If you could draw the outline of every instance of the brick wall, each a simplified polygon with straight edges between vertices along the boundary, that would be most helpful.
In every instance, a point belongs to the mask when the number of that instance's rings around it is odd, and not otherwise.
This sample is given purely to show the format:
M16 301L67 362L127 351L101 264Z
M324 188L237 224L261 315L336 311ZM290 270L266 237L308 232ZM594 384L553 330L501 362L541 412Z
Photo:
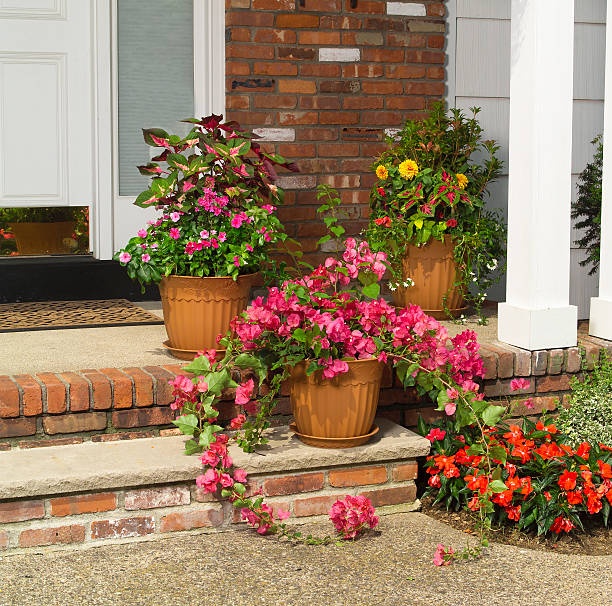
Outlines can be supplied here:
M287 190L285 208L280 208L280 215L290 234L301 242L306 252L313 253L322 231L321 223L315 219L316 199L312 189L322 182L340 189L347 218L345 225L352 234L365 226L368 215L368 194L374 180L370 167L374 159L385 147L383 140L385 129L400 127L406 120L422 117L431 102L443 96L445 88L445 9L443 3L430 0L397 3L380 0L358 0L354 9L351 0L227 0L226 24L227 28L227 116L263 136L268 148L297 162L301 173L281 176L280 185Z

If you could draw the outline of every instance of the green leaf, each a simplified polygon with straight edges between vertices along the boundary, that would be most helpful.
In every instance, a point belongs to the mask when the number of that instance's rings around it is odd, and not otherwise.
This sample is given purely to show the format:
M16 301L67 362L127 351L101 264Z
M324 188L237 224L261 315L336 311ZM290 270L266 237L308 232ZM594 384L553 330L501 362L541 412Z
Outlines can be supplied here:
M241 483L237 482L235 482L233 486L234 491L239 494L244 494L244 493L246 490L245 486Z
M380 291L380 285L377 283L372 283L362 288L362 293L367 297L374 299L378 298Z
M480 455L484 454L484 449L482 445L480 444L473 444L467 449L467 453L470 455Z
M192 435L199 424L198 418L193 414L189 414L180 416L172 422L181 430L181 432L186 435Z
M500 480L493 480L493 481L489 483L489 487L492 491L494 493L500 493L505 491L508 490L508 489L504 482Z
M210 363L207 357L201 356L194 359L191 363L184 367L184 370L198 376L204 375L210 371Z
M222 427L215 425L208 425L207 423L204 427L199 437L199 444L205 448L208 448L215 439L214 433L222 430Z
M305 331L301 328L297 328L293 333L293 335L294 339L300 342L304 342L304 344L307 340L307 337Z
M492 458L499 461L503 464L507 461L507 453L504 447L500 445L495 446L491 447L489 452L491 457Z
M492 427L496 425L499 421L507 408L500 406L489 405L483 412L482 415L482 419L487 426Z
M192 439L189 439L185 444L185 454L187 455L191 455L201 451L202 449L196 441Z

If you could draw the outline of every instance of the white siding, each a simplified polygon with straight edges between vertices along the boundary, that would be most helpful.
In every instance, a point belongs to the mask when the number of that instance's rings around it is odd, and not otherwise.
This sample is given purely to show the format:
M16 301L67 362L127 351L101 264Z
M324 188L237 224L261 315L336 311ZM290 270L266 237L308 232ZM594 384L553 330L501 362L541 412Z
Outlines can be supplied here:
M485 137L495 139L501 146L499 156L504 162L504 176L508 169L508 121L510 65L510 0L450 0L449 5L449 105L466 109L473 106L482 108L478 118L485 129ZM572 179L574 198L576 194L575 185L579 174L593 157L594 149L590 142L603 128L604 67L605 57L605 0L575 0L574 105L573 126ZM579 318L588 318L590 297L597 295L597 276L588 276L588 269L578 265L584 254L572 244L578 234L574 231L572 238L570 303L578 306ZM502 177L491 189L491 198L487 203L492 208L501 208L505 216L507 209L507 177ZM505 297L505 286L503 282L490 293L491 299L503 301Z

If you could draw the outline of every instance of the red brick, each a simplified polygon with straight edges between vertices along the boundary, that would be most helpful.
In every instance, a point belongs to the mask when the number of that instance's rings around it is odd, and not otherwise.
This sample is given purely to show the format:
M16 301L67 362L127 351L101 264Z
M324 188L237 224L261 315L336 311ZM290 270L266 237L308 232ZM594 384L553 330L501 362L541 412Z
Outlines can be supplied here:
M436 2L434 3L429 3L427 6L427 16L438 16L443 17L446 13L445 5L441 2Z
M165 429L160 429L159 433L160 437L164 437L182 435L182 434L181 430L177 427L173 428Z
M580 351L578 347L572 347L565 350L564 371L570 373L576 373L580 371L582 362L581 357Z
M108 378L97 370L90 369L86 369L79 372L90 382L92 389L93 410L107 410L111 408L112 404L112 399L111 384Z
M296 76L298 71L297 66L291 63L268 62L270 63L262 62L255 62L253 66L253 74L258 75L294 76Z
M62 544L80 543L84 541L85 535L85 529L83 525L79 524L64 526L52 528L24 530L19 536L19 547L29 547Z
M525 415L530 415L539 414L556 410L558 408L559 398L555 396L538 396L534 397L530 397L532 407L528 408L523 404L527 398L513 399L511 403L512 405L510 410L512 416Z
M425 109L426 106L424 97L408 96L403 96L401 97L387 97L385 100L385 105L386 109L405 110L412 110Z
M446 56L444 52L420 50L406 50L406 63L425 63L444 64Z
M227 113L228 120L235 120L242 124L250 124L256 126L273 124L273 114L266 112L257 112L253 111L249 112L237 111L233 110Z
M306 112L297 111L293 112L279 112L279 125L294 125L317 124L319 120L319 114L316 112Z
M134 431L132 432L123 432L108 434L93 435L91 439L92 442L106 442L127 440L147 438L154 437L154 431Z
M104 368L99 370L109 379L112 384L112 407L116 409L131 408L133 401L133 387L131 378L119 369L113 368Z
M389 488L383 488L375 490L371 490L360 493L362 495L370 499L374 507L407 503L411 503L415 501L416 497L416 486L414 485Z
M156 407L147 409L135 409L112 412L112 425L117 428L145 427L146 426L171 424L175 417L174 412L168 407Z
M548 374L553 375L559 374L562 372L565 358L565 353L563 349L553 349L549 351L548 362L548 366L547 370Z
M399 49L377 48L364 48L362 51L362 57L363 61L369 61L385 63L399 63L404 61L404 50Z
M227 75L241 75L243 76L251 74L249 63L236 61L227 61L225 66Z
M19 447L23 449L27 449L44 447L57 446L77 444L83 443L83 438L72 437L74 438L47 439L43 440L25 440L19 442Z
M542 375L546 374L547 366L548 355L548 351L543 350L532 352L532 375Z
M72 412L76 412L89 410L90 405L89 384L83 377L73 372L68 372L60 375L69 385L69 410Z
M46 403L46 412L52 414L58 414L66 412L67 408L67 392L65 384L54 374L50 373L40 373L35 376L43 383L44 389L44 399Z
M384 66L380 65L348 64L342 66L342 75L346 78L377 78L383 76L384 72Z
M90 413L76 413L53 417L45 417L43 420L43 427L46 433L52 435L56 434L71 433L100 430L107 428L107 420L106 413L102 412L92 412Z
M340 65L331 63L321 64L309 64L305 63L300 65L300 75L303 77L321 77L330 78L339 77L341 73L341 69ZM279 89L280 87L280 81L279 83Z
M319 490L323 487L324 476L323 473L306 474L267 479L263 481L263 486L264 494L268 496L279 496L291 494L298 494L304 492L309 492Z
M321 12L339 12L341 9L341 0L303 0L303 6L300 7L301 10Z
M139 536L143 536L154 532L155 526L154 518L148 516L144 517L123 518L121 519L93 521L91 524L91 539L123 538Z
M232 11L227 14L226 19L227 25L241 25L257 27L272 27L274 20L274 15L270 13L266 13L251 11Z
M340 156L359 156L359 143L320 143L318 146L318 155L323 156L337 157Z
M530 394L535 392L535 379L531 380L528 388L515 391L511 390L511 383L513 379L509 379L501 380L500 379L493 381L486 381L484 389L485 396L490 397L495 397L511 395L512 394L517 395Z
M393 481L398 482L416 479L418 474L418 466L416 462L410 462L412 463L407 463L395 465L392 470L392 477Z
M153 381L151 376L139 368L131 367L122 369L133 380L135 388L135 403L137 407L145 407L152 406L154 402L153 393Z
M154 378L155 405L160 406L165 406L171 403L175 399L172 395L173 389L169 384L170 380L174 379L175 375L162 367L156 366L146 366L142 369Z
M388 419L398 424L403 424L402 414L401 410L379 408L377 411L377 416Z
M399 94L403 92L403 86L401 82L393 82L363 81L361 84L362 89L365 94L378 94L382 95Z
M171 513L161 517L160 531L162 533L188 530L196 528L221 526L224 518L222 510L210 508L192 511Z
M383 466L373 466L369 467L362 467L358 468L333 470L329 471L329 481L331 486L338 487L360 486L374 484L380 484L387 481L387 469Z
M600 357L601 353L601 347L585 339L581 338L579 341L579 345L585 349L586 359L586 368L591 371L594 367L594 363L598 361Z
M253 10L269 10L280 11L282 10L287 11L295 9L295 0L252 0L252 6Z
M555 375L542 377L537 379L537 385L536 389L537 393L555 391L565 391L569 390L570 377L566 374L562 375Z
M48 499L51 507L51 515L55 517L61 517L89 513L109 511L117 508L117 497L115 493L96 493L94 494L88 494Z
M242 28L232 28L230 32L231 41L238 42L251 42L251 34L250 30Z
M319 16L302 14L281 14L276 16L276 26L280 28L294 29L297 28L317 28L319 25Z
M445 40L445 36L437 34L432 34L428 36L427 46L431 48L435 48L440 49L444 48Z
M36 432L36 418L18 418L16 419L0 419L0 438L5 438L18 437L30 435L34 435Z
M297 32L285 29L261 29L256 31L254 39L255 43L274 43L291 44L296 42L296 33Z
M446 75L445 68L436 66L437 67L427 67L427 77L431 79L435 79L442 80L444 79Z
M360 187L361 176L357 175L324 175L319 178L319 183L325 183L329 185L334 188L356 188Z
M360 115L356 112L320 112L320 116L319 118L321 124L355 124L359 123L360 119Z
M312 109L335 110L340 109L340 99L336 97L324 96L321 95L317 96L309 96L300 96L299 107L301 109Z
M514 353L511 351L502 347L490 344L487 344L482 348L494 352L497 356L497 376L500 378L509 378L514 376Z
M291 108L295 108L297 104L297 96L293 95L256 95L253 100L255 108L270 108L274 109Z
M20 413L19 407L20 405L19 390L16 383L7 376L0 376L0 418L18 417Z
M43 410L42 403L42 392L40 384L30 375L23 374L21 375L16 375L13 377L21 389L22 393L22 398L23 416L33 416L41 414Z
M427 39L424 34L394 33L390 32L387 37L387 42L388 46L409 47L417 47L421 48L426 46Z
M362 21L360 18L342 15L326 15L321 17L321 29L334 29L357 30L362 28Z
M166 487L151 488L127 491L125 495L124 506L125 510L151 509L161 507L165 507L190 504L190 495L189 488L185 486L168 486Z
M45 514L44 507L44 502L41 500L19 500L17 501L0 502L0 523L5 523L18 522L35 519L43 518Z
M296 499L294 502L294 512L296 517L301 517L327 514L332 505L339 499L341 499L346 495L340 494L335 495L318 496L302 499Z
M445 85L444 82L407 82L405 85L405 93L411 95L430 95L439 96L443 94L445 89Z
M300 31L298 34L298 43L308 45L312 44L317 45L336 45L340 44L340 33L338 32L305 31Z
M226 46L226 53L229 58L248 59L274 59L274 48L271 46L267 46L248 44L234 44Z
M4 531L0 531L0 550L3 550L8 548L9 542L9 536L8 532Z
M7 451L11 450L11 444L7 442L0 442L0 451Z
M355 13L370 14L382 14L385 12L386 2L382 2L378 0L360 0L354 4L345 0L344 5L344 9L348 12L350 11Z

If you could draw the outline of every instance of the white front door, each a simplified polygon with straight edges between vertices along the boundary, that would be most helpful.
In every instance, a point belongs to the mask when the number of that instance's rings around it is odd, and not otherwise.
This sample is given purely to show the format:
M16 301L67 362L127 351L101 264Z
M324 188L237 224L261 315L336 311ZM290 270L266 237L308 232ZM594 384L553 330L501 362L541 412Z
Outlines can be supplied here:
M92 7L89 0L0 0L0 206L45 206L92 205L94 198L93 163L94 123L92 49Z

